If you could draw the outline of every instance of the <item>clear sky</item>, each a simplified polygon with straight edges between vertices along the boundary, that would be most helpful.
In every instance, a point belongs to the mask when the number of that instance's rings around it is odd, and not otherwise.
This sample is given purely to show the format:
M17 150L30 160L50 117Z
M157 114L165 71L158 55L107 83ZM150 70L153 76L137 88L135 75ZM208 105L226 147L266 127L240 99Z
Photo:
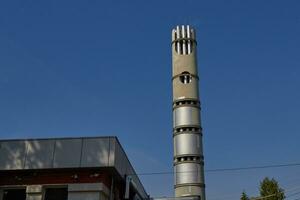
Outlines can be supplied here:
M171 51L170 44L172 27L178 24L189 23L197 29L201 100L204 135L205 167L209 169L300 162L300 0L225 0L221 1L185 0L92 0L78 1L50 0L46 1L30 0L0 1L0 138L30 138L117 135L120 140L138 173L149 172L172 171L172 144ZM227 200L237 199L244 188L251 195L256 195L259 181L266 175L277 178L285 189L300 189L300 167L232 172L206 173L207 195L209 200ZM147 191L153 196L173 196L173 175L141 176Z

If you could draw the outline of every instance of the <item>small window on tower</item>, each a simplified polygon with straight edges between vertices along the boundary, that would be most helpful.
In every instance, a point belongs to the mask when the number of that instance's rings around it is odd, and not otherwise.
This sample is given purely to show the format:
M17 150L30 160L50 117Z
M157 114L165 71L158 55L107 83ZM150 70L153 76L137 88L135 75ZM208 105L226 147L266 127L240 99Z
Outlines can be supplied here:
M186 72L182 72L180 76L179 75L180 80L183 84L187 84L191 82L192 81L192 77L190 73L185 71Z

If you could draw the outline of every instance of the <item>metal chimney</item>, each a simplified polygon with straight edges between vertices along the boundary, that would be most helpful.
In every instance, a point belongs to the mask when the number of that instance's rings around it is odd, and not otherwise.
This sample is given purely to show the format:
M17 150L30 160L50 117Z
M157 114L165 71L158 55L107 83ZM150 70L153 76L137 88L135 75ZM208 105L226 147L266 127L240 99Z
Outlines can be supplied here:
M198 88L198 83L199 79L197 69L196 48L197 44L196 39L195 30L188 25L186 26L178 26L172 30L172 55L173 71L172 75L173 93L173 131L174 153L174 165L175 183L174 185L176 197L200 197L201 200L205 200L204 167L202 140L202 133L200 113L200 104Z

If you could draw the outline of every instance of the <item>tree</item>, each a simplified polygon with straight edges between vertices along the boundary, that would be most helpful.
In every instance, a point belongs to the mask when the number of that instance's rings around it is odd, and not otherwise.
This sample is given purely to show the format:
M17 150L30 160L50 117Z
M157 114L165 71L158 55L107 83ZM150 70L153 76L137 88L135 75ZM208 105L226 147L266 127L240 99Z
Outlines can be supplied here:
M280 188L278 183L274 178L270 179L267 177L263 179L264 180L260 182L260 196L263 197L267 197L266 200L282 200L285 198L284 191L282 188Z
M249 200L249 198L246 193L247 192L243 191L241 196L240 200Z

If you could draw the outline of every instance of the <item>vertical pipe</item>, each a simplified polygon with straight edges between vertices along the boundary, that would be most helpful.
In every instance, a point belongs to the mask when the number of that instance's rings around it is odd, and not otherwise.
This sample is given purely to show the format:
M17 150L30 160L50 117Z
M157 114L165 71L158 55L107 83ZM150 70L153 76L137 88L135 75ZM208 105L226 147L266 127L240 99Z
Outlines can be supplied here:
M3 194L4 196L3 192L4 194L3 189L0 189L0 200L4 199L3 198Z
M186 41L184 40L182 41L182 45L183 55L187 54L186 53ZM186 39L184 38L186 38L185 28L183 24L181 28L182 28L182 38Z
M190 35L190 28L188 24L187 27L187 40L188 38L187 43L187 45L188 49L187 47L188 51L187 54L190 54L191 52L191 40L188 40L192 37L190 37L191 33Z
M176 37L177 35L176 39L180 39L180 29L178 25L176 28L176 34L177 32ZM180 54L181 54L180 41L178 41L176 42L177 46L177 53Z
M174 29L174 38L173 39L175 40L174 45L175 51L178 52L177 44L176 40L177 38L177 34L178 34L176 29ZM0 198L0 200L1 200L1 199Z
M114 188L114 179L112 176L111 184L110 193L109 200L113 200L114 198L114 190L113 192Z
M175 51L178 52L177 43L176 41L177 37L177 33L178 35L177 30L174 30L174 38L175 42L174 43ZM0 200L1 200L1 199L0 198Z

